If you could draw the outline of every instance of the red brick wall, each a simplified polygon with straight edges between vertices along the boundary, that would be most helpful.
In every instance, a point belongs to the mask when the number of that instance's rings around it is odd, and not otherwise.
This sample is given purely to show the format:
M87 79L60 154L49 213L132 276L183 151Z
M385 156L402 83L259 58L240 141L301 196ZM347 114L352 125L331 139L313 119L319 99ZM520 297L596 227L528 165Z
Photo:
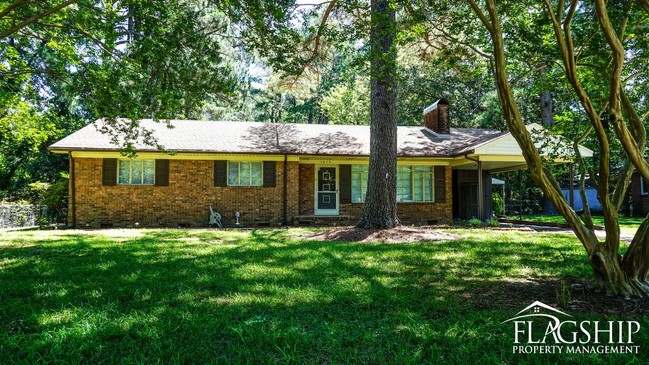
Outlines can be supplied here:
M314 214L314 198L315 180L314 182L315 174L315 166L312 164L300 164L299 169L299 211L300 215L310 215Z
M234 223L234 213L239 210L242 214L241 223L249 226L261 223L280 224L283 219L283 162L277 162L276 187L213 187L213 161L201 160L171 160L169 168L169 186L132 186L126 185L102 186L102 159L74 158L76 194L76 222L78 227L98 227L104 224L132 227L137 222L141 226L160 227L173 227L183 223L193 226L204 226L208 223L210 205L223 216L223 224L231 227ZM314 211L314 165L288 162L287 210L289 224L296 215L312 215ZM436 220L440 223L451 223L452 216L451 167L446 167L446 203L397 203L398 215L404 224L426 223L430 220ZM362 204L341 204L340 214L358 218L362 210ZM70 201L70 213L72 212L72 201Z
M221 214L224 225L233 225L235 211L241 211L241 223L248 225L263 223L280 224L283 218L282 210L283 182L283 162L277 162L276 187L213 187L214 174L213 161L201 160L170 160L169 186L136 186L132 185L102 186L102 159L76 158L75 163L76 207L76 219L78 227L97 227L103 224L112 224L116 226L132 226L137 222L142 226L176 226L180 224L189 224L193 226L204 226L208 223L210 205ZM297 194L291 192L298 192L298 162L288 162L288 219L297 214L298 208Z

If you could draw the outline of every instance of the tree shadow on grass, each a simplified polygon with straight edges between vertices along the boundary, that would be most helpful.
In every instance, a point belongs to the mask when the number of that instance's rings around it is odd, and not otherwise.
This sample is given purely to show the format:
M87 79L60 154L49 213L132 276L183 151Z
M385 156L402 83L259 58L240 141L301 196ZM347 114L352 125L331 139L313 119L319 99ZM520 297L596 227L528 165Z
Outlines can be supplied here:
M460 241L399 245L293 240L283 230L229 231L159 231L144 231L140 237L117 239L91 235L66 235L58 237L0 246L0 299L0 358L15 361L130 362L278 362L341 363L435 362L443 357L450 362L492 362L510 358L507 330L497 324L512 314L511 309L480 305L464 295L482 288L506 287L512 278L521 275L520 268L540 264L533 256L536 248L514 243ZM566 264L550 261L542 274L562 274ZM579 261L577 251L566 251L567 261ZM539 249L551 251L552 245Z

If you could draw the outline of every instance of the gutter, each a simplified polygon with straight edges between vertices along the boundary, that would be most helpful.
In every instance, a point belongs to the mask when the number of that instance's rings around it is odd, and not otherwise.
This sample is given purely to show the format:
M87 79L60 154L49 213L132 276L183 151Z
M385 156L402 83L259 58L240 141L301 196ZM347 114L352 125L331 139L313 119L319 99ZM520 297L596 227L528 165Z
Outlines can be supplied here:
M462 156L467 159L475 162L478 163L480 162L479 159L475 159L470 157L469 156L470 153L474 153L476 151L475 150L466 153Z

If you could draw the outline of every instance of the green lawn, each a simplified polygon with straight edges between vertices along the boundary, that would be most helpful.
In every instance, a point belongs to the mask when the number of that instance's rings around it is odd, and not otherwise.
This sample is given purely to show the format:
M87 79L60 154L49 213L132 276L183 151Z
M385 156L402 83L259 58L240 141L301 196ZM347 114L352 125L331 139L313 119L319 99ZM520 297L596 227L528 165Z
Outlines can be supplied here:
M591 270L581 247L572 236L477 230L451 231L463 235L462 240L403 244L318 242L295 238L305 229L242 231L172 230L47 231L3 232L0 241L0 363L311 363L315 364L470 363L508 364L526 362L644 363L649 357L649 316L600 315L566 309L578 319L606 320L615 318L640 321L644 329L633 341L644 345L638 358L621 355L512 355L513 325L500 323L531 303L532 297L555 306L555 293L540 292L525 296L520 292L534 283L565 278L590 279Z
M644 219L643 217L635 217L619 216L618 220L620 225L621 230L626 233L634 233L637 229ZM565 219L560 215L522 215L523 220L536 221L546 222L565 223ZM593 221L595 225L604 225L604 220L603 216L593 216ZM517 219L519 216L512 216L512 218Z

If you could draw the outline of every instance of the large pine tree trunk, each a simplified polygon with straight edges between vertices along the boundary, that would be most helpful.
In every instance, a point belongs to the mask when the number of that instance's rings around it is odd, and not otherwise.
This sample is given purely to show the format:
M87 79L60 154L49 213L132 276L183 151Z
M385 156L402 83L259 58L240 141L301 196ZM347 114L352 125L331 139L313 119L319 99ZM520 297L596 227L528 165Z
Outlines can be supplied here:
M397 137L396 112L396 48L394 42L396 31L395 11L388 0L371 0L371 32L370 36L371 52L371 101L370 152L367 194L362 214L358 226L364 228L392 228L399 224L396 211Z

